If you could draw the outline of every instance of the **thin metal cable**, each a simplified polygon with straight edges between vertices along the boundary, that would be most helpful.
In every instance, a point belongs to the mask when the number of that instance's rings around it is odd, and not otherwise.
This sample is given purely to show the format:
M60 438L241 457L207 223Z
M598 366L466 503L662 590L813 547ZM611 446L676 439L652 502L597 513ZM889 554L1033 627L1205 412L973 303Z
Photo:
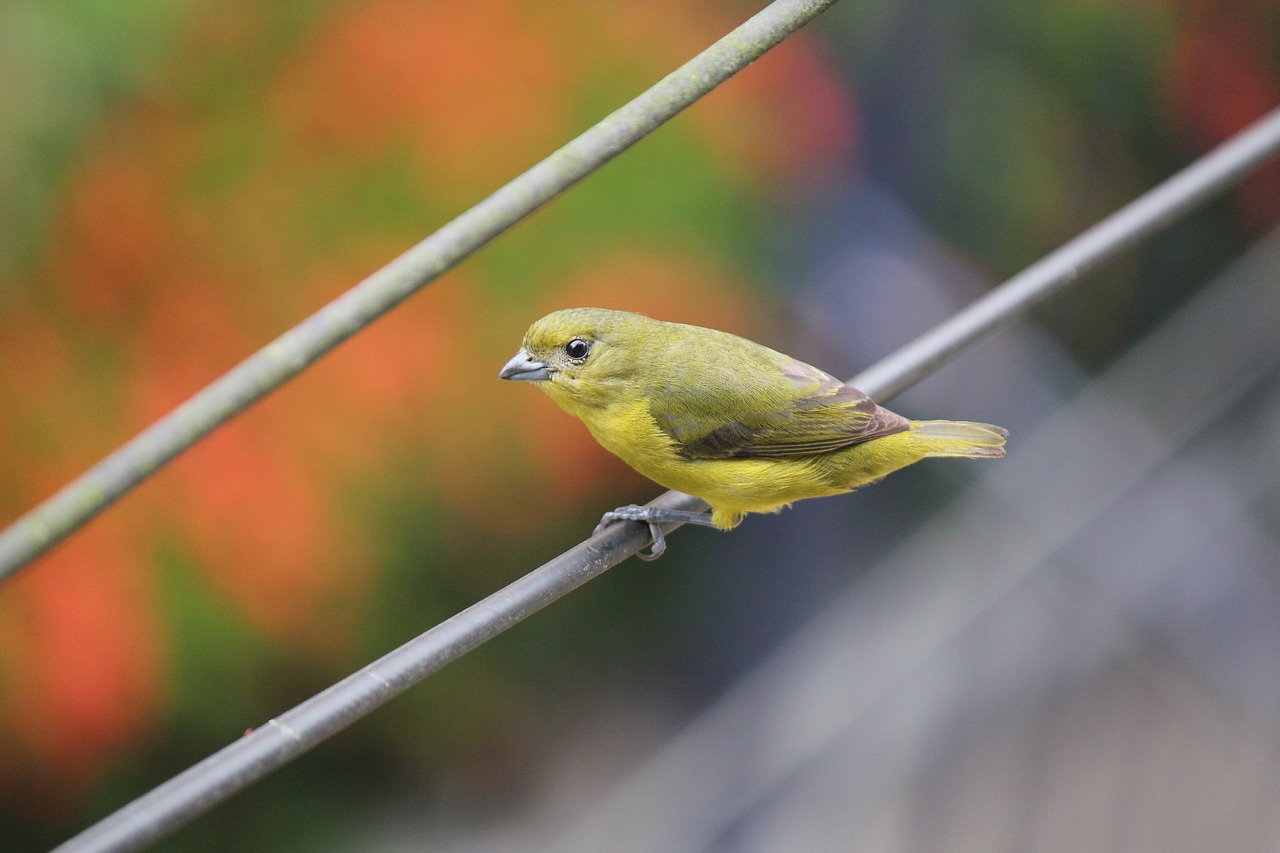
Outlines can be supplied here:
M1018 314L1063 289L1130 246L1155 233L1217 195L1280 150L1280 109L1274 109L1203 157L1029 267L922 336L855 377L852 384L876 399L893 397L938 368L975 341L1011 322Z
M454 660L647 546L650 537L644 524L617 524L605 530L250 733L95 824L57 849L63 853L134 850L165 835L314 746ZM857 376L851 382L882 402L940 367L949 358L1052 293L1078 280L1083 270L1092 269L1221 191L1280 149L1280 110L1274 111L1205 156L902 349ZM704 502L677 492L666 492L650 505L689 510L706 509ZM668 532L681 525L663 525Z
M56 544L220 425L282 385L332 349L469 256L498 235L644 137L817 16L837 0L778 0L658 83L223 375L6 528L0 535L0 581L9 576Z

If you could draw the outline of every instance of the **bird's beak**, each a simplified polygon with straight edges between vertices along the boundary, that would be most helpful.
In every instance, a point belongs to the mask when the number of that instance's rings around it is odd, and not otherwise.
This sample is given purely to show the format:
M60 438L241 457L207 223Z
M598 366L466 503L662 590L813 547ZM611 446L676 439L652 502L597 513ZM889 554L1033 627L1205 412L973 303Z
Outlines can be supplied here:
M522 349L514 357L509 360L499 373L499 379L516 380L545 380L549 378L549 370L546 364L532 359L526 351Z

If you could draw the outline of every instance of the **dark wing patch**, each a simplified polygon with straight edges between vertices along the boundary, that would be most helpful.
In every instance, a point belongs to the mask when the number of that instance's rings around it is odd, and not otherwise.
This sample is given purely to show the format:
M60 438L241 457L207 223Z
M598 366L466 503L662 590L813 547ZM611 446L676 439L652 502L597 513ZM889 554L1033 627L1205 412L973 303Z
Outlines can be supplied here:
M790 381L790 392L762 394L752 398L738 397L730 405L731 412L692 413L685 407L650 404L659 426L677 442L679 455L687 459L764 458L790 458L831 452L910 428L909 420L884 409L860 391L802 362L792 361L780 366L781 373Z

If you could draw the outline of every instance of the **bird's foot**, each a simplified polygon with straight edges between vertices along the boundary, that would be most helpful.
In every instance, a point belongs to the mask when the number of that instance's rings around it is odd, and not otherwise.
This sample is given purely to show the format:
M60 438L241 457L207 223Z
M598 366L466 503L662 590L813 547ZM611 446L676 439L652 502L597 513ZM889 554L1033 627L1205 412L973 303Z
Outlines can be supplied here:
M647 524L652 538L652 544L649 552L639 551L636 556L645 561L654 561L666 551L666 543L661 523L687 523L714 526L710 513L701 513L650 506L627 505L605 513L592 534L599 534L613 521L633 521Z

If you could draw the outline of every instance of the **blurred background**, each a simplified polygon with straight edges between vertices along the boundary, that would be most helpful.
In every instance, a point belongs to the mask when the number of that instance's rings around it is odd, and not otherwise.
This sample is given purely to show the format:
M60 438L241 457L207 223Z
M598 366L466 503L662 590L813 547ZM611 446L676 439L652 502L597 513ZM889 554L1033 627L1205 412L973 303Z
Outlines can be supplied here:
M987 420L1012 429L1009 457L1000 464L930 461L861 492L751 519L732 535L686 529L658 564L624 563L156 846L159 850L1263 850L1280 843L1280 174L1275 163L1019 324L975 348L892 404L908 416ZM542 395L495 379L529 322L553 308L594 304L738 331L848 378L1280 104L1280 6L1261 0L849 0L186 455L0 589L0 847L35 851L55 844L270 718L581 540L604 510L657 494ZM0 15L0 523L8 523L234 364L718 38L760 6L735 0L535 3L531 0L200 3L8 0Z

